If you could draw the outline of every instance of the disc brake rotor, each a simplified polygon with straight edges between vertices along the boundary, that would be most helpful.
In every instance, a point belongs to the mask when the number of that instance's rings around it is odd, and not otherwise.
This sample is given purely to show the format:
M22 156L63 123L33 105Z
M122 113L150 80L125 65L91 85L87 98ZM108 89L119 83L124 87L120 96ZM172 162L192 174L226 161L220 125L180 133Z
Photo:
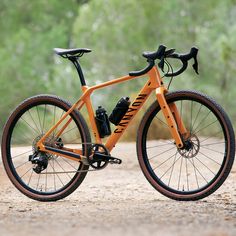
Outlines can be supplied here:
M195 157L198 153L200 149L200 142L197 136L196 135L192 135L189 139L184 142L184 148L180 149L177 149L180 155L186 158L191 158Z

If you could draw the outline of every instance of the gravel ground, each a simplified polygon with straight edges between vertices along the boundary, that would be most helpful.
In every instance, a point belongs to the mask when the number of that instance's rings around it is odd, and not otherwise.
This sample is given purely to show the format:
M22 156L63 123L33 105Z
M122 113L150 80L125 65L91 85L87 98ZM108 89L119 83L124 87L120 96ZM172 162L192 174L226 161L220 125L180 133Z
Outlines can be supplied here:
M236 166L235 164L228 178L221 188L210 196L202 200L195 202L179 202L166 198L156 191L147 181L143 175L137 161L135 143L122 143L116 146L112 154L124 160L121 166L111 165L101 171L89 173L83 183L75 192L65 199L57 202L47 203L38 202L30 199L21 194L9 181L0 163L0 184L1 188L0 201L0 235L8 236L13 235L35 235L39 236L44 235L71 235L75 234L84 235L143 235L179 235L183 236L196 235L217 236L236 235Z

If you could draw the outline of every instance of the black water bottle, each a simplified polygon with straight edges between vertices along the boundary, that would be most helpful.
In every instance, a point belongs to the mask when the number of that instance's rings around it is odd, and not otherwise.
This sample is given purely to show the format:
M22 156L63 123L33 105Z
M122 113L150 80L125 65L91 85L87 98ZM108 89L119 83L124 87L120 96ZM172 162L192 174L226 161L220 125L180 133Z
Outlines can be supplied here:
M118 125L128 110L130 104L130 100L129 97L122 97L118 102L114 109L113 110L109 117L109 121L114 124L117 125Z
M110 125L106 111L102 106L99 106L97 110L96 111L96 118L95 116L96 123L100 137L103 138L106 136L110 135L111 133Z

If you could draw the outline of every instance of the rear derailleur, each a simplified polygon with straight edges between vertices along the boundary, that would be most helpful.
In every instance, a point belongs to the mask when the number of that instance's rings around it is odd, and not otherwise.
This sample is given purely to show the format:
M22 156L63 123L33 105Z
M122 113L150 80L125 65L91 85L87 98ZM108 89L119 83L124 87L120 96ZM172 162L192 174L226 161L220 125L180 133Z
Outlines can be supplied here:
M39 151L38 147L37 146L37 142L41 139L43 135L40 135L34 139L32 146L33 154L31 155L29 155L29 161L34 165L33 170L38 174L39 174L44 170L47 168L49 160L51 160L54 156L54 155L47 153ZM55 147L60 149L64 146L63 142L61 138L48 137L45 142L45 145L52 147Z
M41 152L36 152L32 155L29 155L29 162L30 160L32 164L36 164L35 165L33 168L34 171L38 174L39 174L44 170L47 168L48 164L48 157L45 153Z
M110 156L110 154L108 150L104 145L100 144L94 144L93 143L91 152L92 154L88 157L88 161L89 165L95 169L102 169L106 167L108 163L113 164L121 164L123 160Z

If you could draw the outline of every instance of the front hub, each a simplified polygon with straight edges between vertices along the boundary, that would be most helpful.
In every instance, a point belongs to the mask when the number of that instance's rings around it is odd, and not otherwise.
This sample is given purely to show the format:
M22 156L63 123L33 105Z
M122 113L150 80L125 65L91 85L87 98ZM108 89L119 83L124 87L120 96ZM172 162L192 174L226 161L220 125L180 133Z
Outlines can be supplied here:
M195 135L193 135L188 138L188 139L183 142L184 144L183 148L179 149L178 150L179 154L184 157L187 158L191 158L195 157L198 153L200 149L200 142L197 136Z

